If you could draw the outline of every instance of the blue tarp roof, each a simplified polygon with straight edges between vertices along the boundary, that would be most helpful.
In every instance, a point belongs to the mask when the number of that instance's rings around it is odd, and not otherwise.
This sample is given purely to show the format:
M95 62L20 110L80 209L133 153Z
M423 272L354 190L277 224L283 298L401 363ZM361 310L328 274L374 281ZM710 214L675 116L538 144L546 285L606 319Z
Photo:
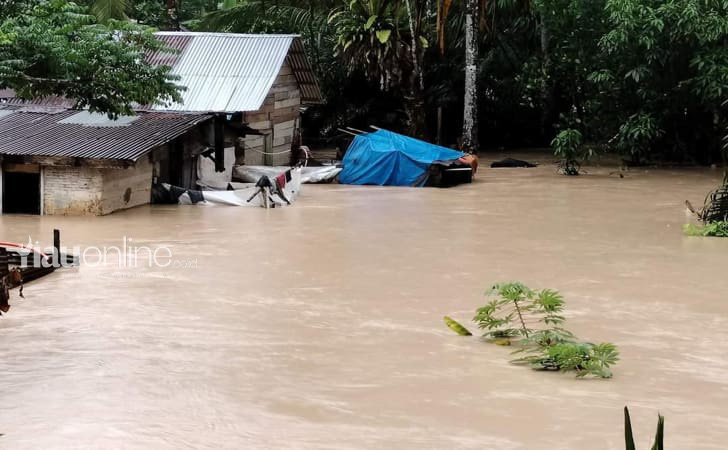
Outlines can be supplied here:
M345 184L368 185L423 186L427 180L429 167L434 161L452 161L464 156L465 154L448 148L432 144L386 130L381 129L374 132L357 135L350 145L342 161L343 169L339 176L340 182Z

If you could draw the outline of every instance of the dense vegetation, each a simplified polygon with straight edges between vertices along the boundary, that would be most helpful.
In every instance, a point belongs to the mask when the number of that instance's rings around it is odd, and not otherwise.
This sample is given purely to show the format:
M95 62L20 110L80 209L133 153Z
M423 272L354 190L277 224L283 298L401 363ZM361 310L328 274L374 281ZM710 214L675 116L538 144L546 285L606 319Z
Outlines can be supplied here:
M564 157L564 173L578 172L578 163L601 150L619 151L629 162L640 163L657 159L707 163L721 162L721 133L728 121L723 103L728 97L728 0L499 0L495 2L438 0L309 0L302 2L281 0L77 0L107 28L128 27L109 19L127 19L157 28L244 32L301 33L329 103L307 112L307 131L317 136L333 134L343 124L361 128L375 123L451 145L463 135L463 112L471 94L477 95L474 112L481 147L552 145ZM23 10L9 0L0 0L0 56L4 59L19 56L3 50L17 25L7 22ZM466 91L466 54L475 57L476 91ZM174 95L158 82L148 86L166 95ZM478 46L467 53L466 35L473 37ZM25 3L66 3L62 0L29 0ZM0 73L0 85L7 83L7 69ZM35 86L37 94L48 91Z
M537 370L572 371L579 377L589 376L607 378L613 376L609 368L619 360L617 347L610 343L594 344L580 340L564 327L565 318L561 315L564 305L563 297L557 292L547 289L535 291L518 282L496 284L488 292L489 302L477 310L473 320L479 328L485 330L483 337L499 345L513 345L518 348L513 352L519 356L511 362L518 364L524 364ZM470 331L446 315L444 319L447 326L460 335L467 336L471 335Z
M0 0L0 88L11 87L22 97L33 98L53 95L67 97L76 101L78 107L87 107L91 110L106 112L111 116L133 113L133 104L147 104L180 99L178 89L169 73L169 67L154 67L146 63L142 56L146 53L162 47L150 28L138 26L126 21L108 21L102 24L84 8L64 0L55 0L44 2Z

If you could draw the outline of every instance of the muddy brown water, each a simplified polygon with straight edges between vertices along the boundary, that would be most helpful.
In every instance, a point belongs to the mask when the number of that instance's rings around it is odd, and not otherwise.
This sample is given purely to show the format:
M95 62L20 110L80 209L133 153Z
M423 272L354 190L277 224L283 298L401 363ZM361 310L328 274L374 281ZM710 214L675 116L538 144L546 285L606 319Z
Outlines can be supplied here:
M659 410L666 416L666 441L670 449L725 449L728 441L728 240L683 237L686 198L697 204L721 180L718 171L699 169L629 171L624 179L608 175L610 168L593 168L587 176L570 178L555 175L551 165L532 169L483 169L476 183L447 190L307 185L295 207L273 210L227 207L142 207L100 218L0 216L1 239L26 242L29 236L49 246L53 228L60 228L65 246L120 246L125 235L138 246L168 247L178 263L196 262L196 268L94 267L61 270L26 287L26 301L14 297L12 309L0 321L0 448L373 448L623 449L622 407L629 404L639 448L649 448ZM535 288L558 288L566 297L569 326L584 339L617 343L622 359L612 380L576 380L570 375L538 372L509 364L509 349L454 335L441 321L446 313L467 324L489 283L517 279Z

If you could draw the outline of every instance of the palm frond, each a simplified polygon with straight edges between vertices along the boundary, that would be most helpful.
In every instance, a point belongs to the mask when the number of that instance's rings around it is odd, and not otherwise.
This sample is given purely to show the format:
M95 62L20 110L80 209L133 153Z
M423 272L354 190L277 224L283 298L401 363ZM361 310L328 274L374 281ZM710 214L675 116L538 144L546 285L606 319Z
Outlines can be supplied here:
M111 19L122 20L127 18L126 14L129 10L131 4L130 0L95 0L91 6L91 13L101 22L105 22Z

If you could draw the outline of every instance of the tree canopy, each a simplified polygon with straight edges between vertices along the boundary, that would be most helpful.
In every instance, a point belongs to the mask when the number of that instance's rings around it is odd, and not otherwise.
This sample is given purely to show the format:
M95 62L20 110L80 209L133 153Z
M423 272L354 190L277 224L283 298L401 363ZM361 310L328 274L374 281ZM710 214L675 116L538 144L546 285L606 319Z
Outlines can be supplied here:
M78 107L106 113L110 115L133 114L134 104L142 105L181 99L170 73L170 67L149 65L145 60L145 54L164 47L155 37L151 28L135 25L127 21L110 20L103 24L97 23L95 17L89 14L86 8L64 0L17 3L0 14L0 88L13 88L19 97L34 98L49 96L61 96L75 101Z
M604 150L619 152L634 163L660 159L711 163L721 159L721 138L728 122L724 103L728 98L728 0L555 0L472 2L445 0L223 0L80 0L80 7L63 0L26 0L37 6L29 9L14 1L0 0L0 85L16 87L25 96L60 94L79 99L79 104L119 113L133 102L148 103L154 98L174 98L175 91L165 69L148 67L139 55L158 45L143 24L169 30L179 24L193 30L231 32L300 34L329 103L308 109L306 132L329 136L342 124L360 128L373 124L413 133L451 145L462 135L465 92L465 19L471 4L478 8L476 73L478 125L482 147L556 145L576 136L571 154L589 155Z

